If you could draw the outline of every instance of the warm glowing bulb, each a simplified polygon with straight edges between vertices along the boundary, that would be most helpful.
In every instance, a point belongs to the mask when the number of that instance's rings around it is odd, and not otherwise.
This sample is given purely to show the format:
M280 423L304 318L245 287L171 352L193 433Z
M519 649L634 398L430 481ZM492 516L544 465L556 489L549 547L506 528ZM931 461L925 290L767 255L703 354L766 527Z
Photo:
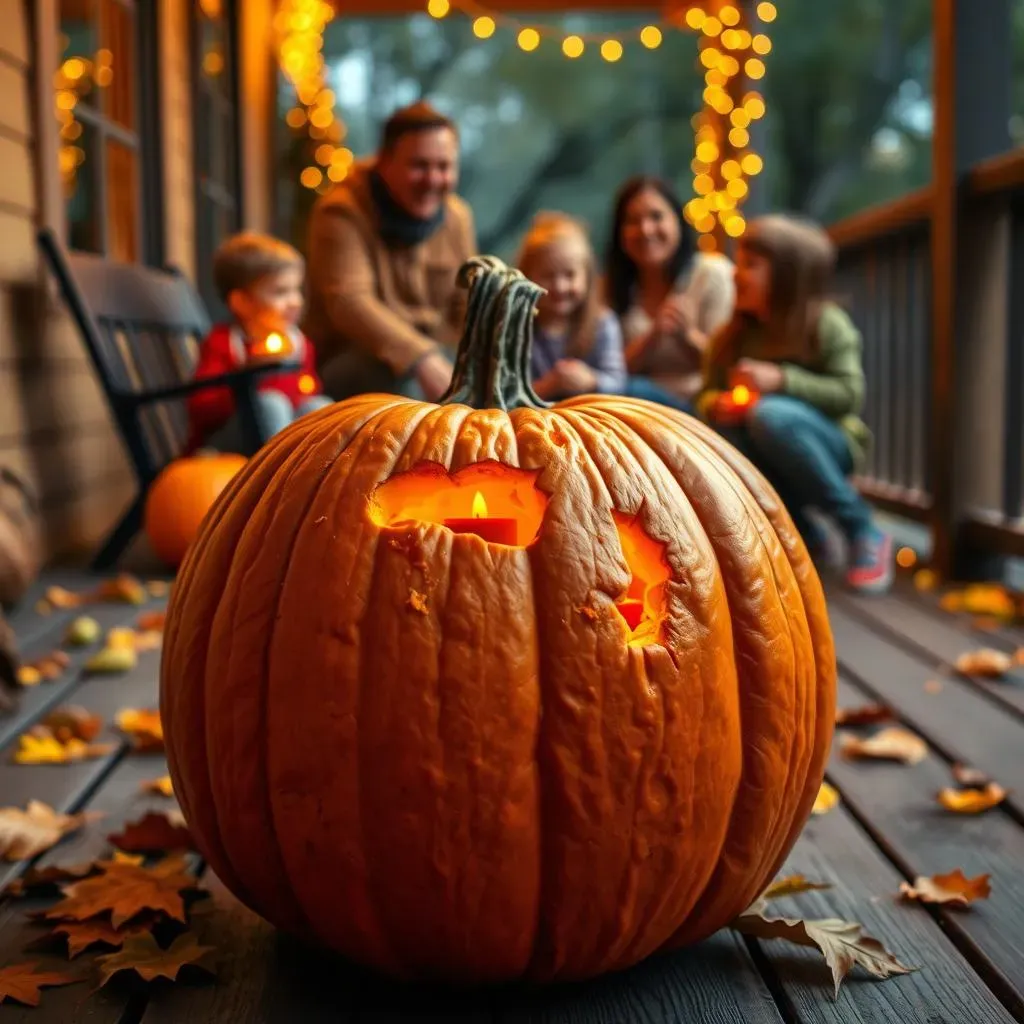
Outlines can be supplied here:
M758 93L750 93L744 99L744 108L750 116L752 120L757 120L764 116L766 110L766 106L763 98Z
M449 0L429 0L427 7L427 11L432 17L440 19L445 17L450 12L450 5Z
M734 127L739 128L748 128L751 122L751 115L743 108L737 108L732 110L730 115L730 119Z
M729 133L729 139L730 143L734 148L739 149L745 148L749 143L750 139L748 130L741 128L732 128Z
M722 164L721 171L722 177L728 181L734 179L739 178L742 172L739 162L730 158Z
M726 6L721 9L719 16L722 23L728 26L734 26L740 23L740 12L735 6Z
M714 190L714 180L709 174L700 174L695 177L693 185L694 191L699 195L706 195Z
M526 52L530 52L534 50L539 46L541 38L539 32L534 28L527 27L522 29L519 33L517 38L517 42L520 48Z
M718 158L719 150L715 142L711 141L700 142L696 149L696 157L704 163L711 164Z
M323 177L322 171L316 167L307 167L301 172L300 179L300 183L305 187L311 189L315 189L321 184Z
M685 17L686 23L692 30L699 30L702 26L707 16L704 11L694 7L688 10Z
M741 161L742 170L748 175L754 176L760 173L763 168L763 160L757 153L749 153L744 155Z
M487 15L483 15L476 18L473 23L472 29L475 35L481 39L486 39L490 37L494 34L496 28L496 24L493 18Z
M745 385L740 384L735 386L732 390L732 400L736 406L744 406L750 404L751 394L749 388Z
M317 163L325 166L329 165L332 161L334 153L334 147L329 143L323 143L315 150L315 159Z
M284 347L284 343L280 334L274 332L267 336L264 346L266 352L271 354L281 352Z
M300 128L306 123L307 117L305 111L301 108L297 107L289 110L285 119L289 127L296 129Z
M482 518L487 516L488 509L484 498L481 492L477 491L474 496L472 503L472 516L475 518Z
M716 252L718 247L717 242L713 234L705 233L700 235L697 241L698 249L703 252Z
M709 47L702 50L700 56L700 60L704 68L713 69L718 66L721 56L719 51L714 47Z
M746 223L743 217L737 214L731 217L724 225L726 233L732 237L737 238L743 234L746 228Z
M583 54L585 47L583 39L577 35L570 35L565 38L562 44L562 49L565 56L572 59L577 58Z
M748 193L749 189L747 183L739 177L729 181L727 185L727 194L736 199L743 199Z
M717 17L708 17L701 23L701 29L704 34L710 37L718 36L722 29L722 23Z
M756 58L752 58L746 61L745 70L747 77L753 80L757 80L763 78L765 73L765 67L764 62Z
M315 379L309 374L302 374L298 380L298 390L305 395L311 395L316 391L317 387Z
M769 37L762 34L758 34L753 37L752 43L752 47L755 53L759 55L766 55L771 51L772 45Z
M906 547L901 547L896 554L896 562L900 567L910 569L917 563L917 554L912 548Z
M774 3L764 0L764 2L759 3L757 7L757 15L760 20L766 23L774 21L777 15L777 11Z
M623 56L623 46L618 40L612 39L608 39L601 44L600 51L602 57L610 63L618 61Z
M663 34L657 26L649 25L641 29L640 38L641 43L648 49L655 49L660 46L663 40Z

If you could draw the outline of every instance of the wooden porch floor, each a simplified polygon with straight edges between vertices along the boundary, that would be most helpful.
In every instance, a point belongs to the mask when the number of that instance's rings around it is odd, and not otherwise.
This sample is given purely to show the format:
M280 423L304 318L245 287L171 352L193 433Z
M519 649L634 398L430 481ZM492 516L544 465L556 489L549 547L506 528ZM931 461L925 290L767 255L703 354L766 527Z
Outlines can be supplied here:
M854 970L834 1002L828 969L817 952L724 932L696 949L657 958L624 974L586 985L532 993L446 994L379 982L282 937L237 903L210 874L197 865L214 906L197 924L203 943L216 947L217 981L195 984L132 986L118 980L96 992L90 952L70 964L87 983L43 990L40 1008L0 1005L0 1024L17 1021L140 1024L191 1021L203 1024L316 1024L320 1022L547 1022L758 1024L900 1020L907 1024L1024 1022L1024 675L993 683L959 675L949 666L962 652L985 645L1013 651L1024 642L1021 632L982 633L911 592L865 601L835 591L830 605L841 667L840 706L883 702L930 746L927 759L915 765L844 760L834 751L828 779L842 793L840 806L810 821L786 868L833 887L778 902L779 914L812 918L836 917L858 922L916 972L879 983ZM33 798L63 810L97 809L106 815L40 857L35 866L82 863L110 853L106 837L148 810L167 810L170 800L140 792L140 784L165 772L162 756L131 753L112 726L102 736L118 745L109 757L67 765L23 766L9 761L19 733L58 704L78 703L110 722L119 708L156 706L158 653L142 654L138 668L122 676L84 677L80 653L63 679L25 690L18 715L0 719L0 804L22 806ZM897 899L900 881L954 870L991 875L992 897L965 909L928 908ZM973 765L1012 790L1004 805L979 816L953 815L936 805L936 791L951 784L950 767L957 761ZM56 970L69 968L62 955L24 949L43 932L25 913L47 903L30 898L0 901L0 966L35 959ZM13 618L25 658L46 654L59 643L71 611L40 617L30 598ZM132 623L143 608L102 604L92 611L105 627ZM83 589L94 580L66 574L43 581ZM0 864L0 886L23 873L27 863Z

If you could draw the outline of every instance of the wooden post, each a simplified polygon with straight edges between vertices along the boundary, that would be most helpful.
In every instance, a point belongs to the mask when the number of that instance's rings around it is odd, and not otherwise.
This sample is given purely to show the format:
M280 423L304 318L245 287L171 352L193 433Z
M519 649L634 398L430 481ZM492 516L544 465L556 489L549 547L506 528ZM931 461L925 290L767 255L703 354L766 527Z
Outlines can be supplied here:
M934 566L945 576L965 574L959 536L968 498L960 487L966 460L980 454L970 450L971 411L965 399L964 376L977 353L965 351L971 331L964 315L972 307L971 297L961 294L963 261L971 259L962 243L960 190L967 171L975 162L1009 148L1010 76L1010 0L933 0L933 81L934 125L933 133L932 290L932 410L929 454Z

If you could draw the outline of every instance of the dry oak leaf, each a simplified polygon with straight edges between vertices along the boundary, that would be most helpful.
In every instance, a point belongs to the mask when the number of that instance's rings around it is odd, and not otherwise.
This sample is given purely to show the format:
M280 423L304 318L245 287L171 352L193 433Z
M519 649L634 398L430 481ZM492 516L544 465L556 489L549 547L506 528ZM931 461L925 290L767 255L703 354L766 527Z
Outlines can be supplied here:
M989 648L982 648L974 651L966 652L958 657L955 662L955 668L963 674L990 678L999 678L1006 674L1013 666L1012 658L1003 652Z
M733 927L742 933L760 939L782 939L797 945L820 949L831 970L834 982L834 998L838 998L841 983L857 963L875 977L884 979L894 975L910 973L914 968L903 964L876 939L864 934L861 924L835 919L809 920L765 917L761 914L748 911L734 922Z
M867 738L848 736L843 737L841 752L843 756L852 759L873 759L898 761L907 764L915 764L924 760L928 753L928 747L922 739L910 731L897 727L890 727L883 730Z
M141 785L142 792L151 794L160 795L167 797L173 797L173 785L171 777L167 774L158 778L144 781Z
M840 797L838 791L826 781L823 781L816 796L812 810L812 815L821 815L826 813L838 805Z
M164 739L161 719L158 710L126 708L118 712L115 718L115 723L119 729L129 735L133 742L133 747L136 752L158 752L164 750Z
M109 835L107 840L119 849L130 853L187 850L194 850L194 842L180 811L174 810L166 812L148 812L143 818L125 825L122 832Z
M30 894L37 894L38 890L51 888L61 883L83 878L93 873L95 869L93 862L74 865L51 865L41 868L31 868L20 877L11 881L0 893L15 898Z
M38 1007L41 995L40 989L44 987L65 986L82 980L64 973L36 970L41 965L36 962L25 962L0 968L0 1004L7 1000L16 1001L31 1007Z
M109 920L103 917L98 917L83 921L67 921L59 923L47 937L58 936L66 938L69 959L73 959L92 946L102 944L115 948L120 948L128 938L148 930L146 925L130 926L122 930L116 929Z
M854 727L881 723L894 720L894 715L891 709L884 705L875 703L851 708L837 708L835 721L838 726Z
M161 912L178 921L185 923L185 911L182 893L198 889L195 877L187 872L183 858L170 857L149 868L119 861L96 862L100 874L63 887L65 899L44 911L44 917L53 920L83 920L110 912L113 925L118 928L146 909Z
M4 861L13 862L32 858L49 849L65 836L77 830L89 821L103 816L95 812L87 812L69 815L60 813L41 801L31 800L24 811L15 807L0 808L0 856Z
M200 946L194 933L188 932L178 936L167 949L161 948L151 934L146 933L128 937L119 952L97 957L101 978L100 987L108 983L114 975L121 971L132 970L147 983L161 977L175 982L182 967L189 966L200 968L210 974L215 973L211 966L202 962L215 947Z
M934 904L949 904L966 906L976 900L988 898L991 891L988 874L983 874L969 880L959 868L947 874L930 876L918 876L912 885L906 882L900 882L899 892L905 899Z
M982 788L969 788L963 789L943 788L937 795L938 802L946 809L955 813L974 814L988 810L1002 803L1008 792L996 782L990 782Z
M162 633L165 627L166 617L166 611L143 612L136 621L137 629L145 633L150 632L158 632Z

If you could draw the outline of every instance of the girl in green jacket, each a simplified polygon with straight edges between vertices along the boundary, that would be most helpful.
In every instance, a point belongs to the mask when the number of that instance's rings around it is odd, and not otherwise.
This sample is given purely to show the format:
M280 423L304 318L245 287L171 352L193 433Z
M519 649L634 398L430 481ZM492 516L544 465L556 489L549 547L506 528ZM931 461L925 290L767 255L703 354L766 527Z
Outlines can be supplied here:
M892 538L875 524L871 510L848 477L861 466L871 436L859 416L865 393L860 334L845 312L826 298L836 257L829 237L816 225L775 214L752 221L738 247L735 272L736 304L733 319L712 339L705 354L705 385L696 403L698 412L748 457L771 482L786 505L812 556L820 561L827 557L827 534L805 514L812 507L836 521L849 543L848 584L864 592L884 592L893 580ZM736 401L732 389L742 385L753 399L747 404Z

